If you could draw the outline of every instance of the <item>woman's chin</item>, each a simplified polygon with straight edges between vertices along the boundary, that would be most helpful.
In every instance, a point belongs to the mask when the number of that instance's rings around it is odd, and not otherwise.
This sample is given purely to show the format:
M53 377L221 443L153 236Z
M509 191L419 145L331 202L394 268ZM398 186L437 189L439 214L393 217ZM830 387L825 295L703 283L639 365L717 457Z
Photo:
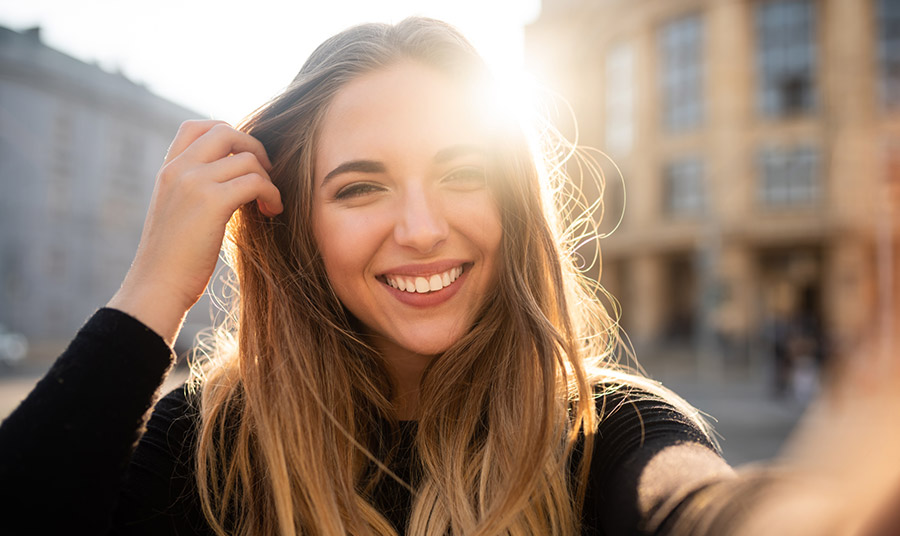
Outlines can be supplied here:
M405 362L417 356L430 359L447 351L460 339L461 335L453 334L446 332L432 336L418 336L402 337L382 335L376 335L369 331L367 339L387 361L399 360L399 362Z
M456 340L437 340L435 341L416 341L416 343L406 346L405 348L409 353L429 357L434 357L447 351L453 344Z

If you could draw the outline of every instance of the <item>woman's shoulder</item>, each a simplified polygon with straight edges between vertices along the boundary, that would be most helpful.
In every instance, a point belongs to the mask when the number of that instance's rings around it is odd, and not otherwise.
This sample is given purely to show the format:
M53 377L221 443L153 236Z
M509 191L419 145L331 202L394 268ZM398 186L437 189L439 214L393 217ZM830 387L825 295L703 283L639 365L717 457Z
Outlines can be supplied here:
M657 515L665 518L681 497L710 479L720 477L729 471L719 452L711 430L696 410L680 397L660 384L639 376L617 375L605 378L592 384L598 424L592 439L590 468L584 508L586 534L603 533L632 533L637 526L648 526Z
M216 426L221 426L230 433L238 428L242 416L239 406L227 401L223 406L220 402L207 400L207 393L214 398L215 394L204 392L211 388L206 382L193 378L169 392L156 402L135 456L139 456L150 447L152 452L158 450L152 447L164 446L169 456L192 463L200 436L205 426L210 426L208 420Z
M156 402L131 462L140 464L150 457L162 455L178 463L189 464L192 457L200 422L200 412L199 391L188 382L170 391Z
M154 407L151 420L155 418L169 422L192 421L199 421L200 415L200 396L202 388L189 381L171 390L158 400Z
M614 459L643 447L688 442L701 444L713 450L719 451L711 428L700 413L682 398L658 383L639 375L617 375L604 377L592 383L597 419L594 447L596 455L598 448Z
M196 527L204 527L202 511L196 498L195 469L196 440L199 432L199 393L187 383L170 391L156 403L143 435L134 452L120 494L113 524L121 528L128 527L128 533L172 533L174 528L182 533L196 533Z

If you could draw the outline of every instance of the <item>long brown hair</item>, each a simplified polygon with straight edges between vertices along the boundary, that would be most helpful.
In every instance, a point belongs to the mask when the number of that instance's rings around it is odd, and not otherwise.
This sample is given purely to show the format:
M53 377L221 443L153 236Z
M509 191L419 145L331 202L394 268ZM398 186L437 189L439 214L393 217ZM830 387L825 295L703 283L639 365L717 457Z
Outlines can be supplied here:
M318 129L330 101L350 80L405 59L420 62L462 81L482 82L486 68L470 44L452 27L431 19L411 18L396 25L370 24L351 28L327 40L309 58L292 84L239 127L262 141L274 165L270 175L281 192L286 211L275 219L264 218L254 205L244 206L230 222L226 253L236 275L239 292L229 327L237 344L229 350L225 334L202 372L201 425L197 453L197 482L204 513L217 534L397 534L396 530L372 504L371 490L379 478L396 478L384 465L383 428L397 425L391 402L391 382L380 356L362 338L356 322L333 293L311 231L313 173ZM592 384L614 365L606 360L615 345L615 326L569 261L569 252L552 215L560 208L546 194L554 169L537 163L522 129L509 125L495 139L490 166L503 219L502 261L497 283L469 332L432 362L421 381L419 417L415 440L417 483L405 483L414 495L409 525L397 529L413 534L577 534L592 439L597 419ZM574 472L568 468L578 436L584 437L586 454Z

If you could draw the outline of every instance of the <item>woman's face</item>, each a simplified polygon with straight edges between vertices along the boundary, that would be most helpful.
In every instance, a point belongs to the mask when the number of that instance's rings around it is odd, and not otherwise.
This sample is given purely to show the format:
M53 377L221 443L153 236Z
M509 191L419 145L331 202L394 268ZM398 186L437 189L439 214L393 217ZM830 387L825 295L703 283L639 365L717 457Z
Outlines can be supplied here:
M429 356L444 351L468 330L496 277L502 233L498 206L486 182L486 130L470 96L440 72L408 60L358 78L341 90L332 102L322 125L316 156L313 217L315 235L328 276L339 299L366 327L373 344L388 357L400 351Z

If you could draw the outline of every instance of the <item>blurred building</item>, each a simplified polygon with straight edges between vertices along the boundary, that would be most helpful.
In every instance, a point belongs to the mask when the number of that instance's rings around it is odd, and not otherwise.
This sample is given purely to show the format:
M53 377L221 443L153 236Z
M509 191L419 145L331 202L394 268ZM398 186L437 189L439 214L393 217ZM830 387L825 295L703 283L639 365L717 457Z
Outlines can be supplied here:
M872 324L879 307L896 300L893 263L898 218L887 200L891 181L900 182L900 0L544 0L541 16L526 30L527 55L534 71L572 103L580 130L579 143L602 149L622 169L627 200L623 223L601 246L603 258L602 282L623 304L622 324L641 348L715 348L715 354L738 358L772 352L784 330L798 327L814 339L817 355L853 340ZM606 163L605 218L613 222L623 210L623 183Z
M0 234L0 324L27 335L35 349L53 352L69 339L92 312L106 303L117 289L136 250L157 171L180 122L198 114L156 96L121 75L108 73L50 48L41 42L39 28L20 32L0 27Z

